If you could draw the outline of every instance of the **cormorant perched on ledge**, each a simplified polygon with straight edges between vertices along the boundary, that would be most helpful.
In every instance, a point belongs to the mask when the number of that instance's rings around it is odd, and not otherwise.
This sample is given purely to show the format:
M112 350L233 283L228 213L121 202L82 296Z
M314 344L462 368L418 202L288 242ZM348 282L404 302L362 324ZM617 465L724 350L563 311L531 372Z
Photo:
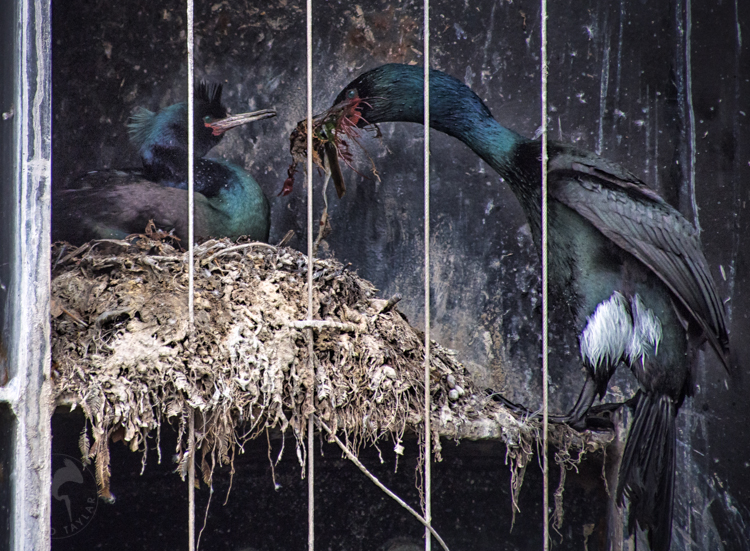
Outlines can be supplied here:
M68 241L75 244L98 238L122 238L131 234L143 233L149 220L154 220L157 227L171 231L185 243L188 236L187 167L188 169L187 103L177 103L154 113L141 108L129 125L131 141L139 150L143 164L143 169L103 170L90 172L74 181L69 189L57 191L53 194L52 241ZM239 125L274 116L276 111L264 110L227 117L227 109L221 102L222 86L200 83L195 90L194 142L195 238L248 236L253 240L267 241L270 227L270 209L267 199L259 186L249 173L239 166L227 161L201 158L220 141L225 131Z
M587 377L579 399L565 420L579 429L597 394L601 399L618 364L628 364L641 386L633 400L634 414L619 473L616 497L621 506L626 495L630 503L630 533L636 523L647 532L653 551L668 551L671 542L676 440L675 417L683 401L693 391L688 350L706 338L727 367L728 339L724 311L694 226L662 198L627 170L598 156L565 144L548 142L550 315L559 328L575 328ZM500 125L477 95L456 79L435 69L430 72L430 126L461 140L503 177L520 202L538 248L541 234L541 142L526 138ZM360 127L393 120L423 124L423 67L389 64L365 73L349 84L337 97L333 105L356 105L359 114L350 120Z

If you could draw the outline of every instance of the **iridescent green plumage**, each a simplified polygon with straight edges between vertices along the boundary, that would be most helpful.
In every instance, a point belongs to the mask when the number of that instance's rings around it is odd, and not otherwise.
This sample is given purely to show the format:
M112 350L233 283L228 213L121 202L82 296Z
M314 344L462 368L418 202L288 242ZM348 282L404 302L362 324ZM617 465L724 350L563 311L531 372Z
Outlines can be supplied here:
M138 148L143 164L143 169L105 170L93 171L79 178L67 190L56 190L53 196L52 240L64 240L77 243L97 238L119 237L143 232L150 219L160 228L173 231L183 241L187 242L188 116L186 103L178 103L154 112L142 108L137 111L129 125L130 141ZM248 236L254 240L267 241L270 227L270 206L260 187L247 171L228 161L201 158L220 141L225 130L235 126L275 115L273 111L267 110L228 117L227 110L221 103L221 86L201 83L195 89L194 144L195 238Z
M610 377L621 362L630 367L641 387L634 399L635 421L626 445L617 488L618 503L629 497L631 519L647 530L653 550L669 551L673 502L676 412L693 387L687 358L688 338L695 344L706 338L727 366L728 341L724 309L710 273L697 232L685 218L627 170L600 157L568 145L550 142L548 151L549 219L549 263L550 315L556 332L574 331L581 343L581 358L588 375L578 401L568 415L559 417L577 427L585 426L585 417L597 395L605 394ZM464 142L503 177L521 204L537 246L541 247L541 145L499 125L480 98L461 82L439 71L430 71L430 126ZM390 63L361 75L342 90L333 104L359 99L360 126L391 121L423 123L423 68ZM549 361L554 368L563 354L552 354Z

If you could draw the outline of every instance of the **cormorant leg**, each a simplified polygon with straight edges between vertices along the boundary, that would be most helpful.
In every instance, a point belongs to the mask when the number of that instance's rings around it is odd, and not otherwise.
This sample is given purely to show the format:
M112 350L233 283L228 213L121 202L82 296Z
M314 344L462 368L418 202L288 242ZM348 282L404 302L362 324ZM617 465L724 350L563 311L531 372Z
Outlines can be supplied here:
M519 414L531 417L539 413L537 411L531 410L522 405L510 401L500 394L495 392L490 388L485 389L485 390L492 400L501 404L508 409Z
M617 402L615 403L610 403L600 404L596 406L592 406L584 418L586 429L596 431L608 431L614 428L613 412L623 406L623 403Z
M590 409L596 397L597 391L595 382L588 376L583 387L576 403L569 413L565 416L551 417L556 421L564 422L576 430L584 430L587 428L586 415Z
M564 423L579 431L588 430L611 430L613 426L611 418L611 412L621 407L622 403L609 403L591 407L596 395L595 384L588 378L575 406L567 415L549 415L550 422L557 423ZM490 388L484 389L492 400L501 404L514 413L530 418L538 418L542 416L541 409L532 410L522 405L512 402L503 396L495 392Z

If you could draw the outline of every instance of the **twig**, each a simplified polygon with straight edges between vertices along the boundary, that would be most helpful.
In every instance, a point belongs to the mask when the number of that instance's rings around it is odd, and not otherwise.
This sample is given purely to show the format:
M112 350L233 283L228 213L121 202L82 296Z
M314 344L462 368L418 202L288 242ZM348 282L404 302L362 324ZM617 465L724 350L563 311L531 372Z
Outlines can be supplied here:
M54 267L57 267L58 264L64 264L79 254L84 252L93 245L89 242L84 244L68 254L64 258L60 259L56 262Z
M184 262L185 260L184 256L178 256L172 255L170 256L158 255L143 256L144 261L153 266L155 262Z
M393 295L381 309L377 314L383 314L388 312L392 310L397 303L401 301L403 297L400 293L396 293L398 294Z
M199 551L201 538L204 532L207 525L207 519L209 511L211 501L214 491L212 482L209 486L209 495L204 514L203 524L199 532L196 545L196 551ZM212 452L212 457L211 476L212 478L215 465L215 456Z
M52 267L53 272L60 262L61 259L64 253L66 252L68 245L67 243L63 243L60 249L60 251L56 260ZM5 290L5 286L0 287L4 290ZM84 244L87 245L89 244Z
M75 313L67 309L63 308L61 308L62 312L66 314L71 317L74 321L83 327L89 327L88 323L87 323L79 316Z
M281 240L276 246L278 248L285 247L291 240L294 236L296 232L292 229L291 229L287 231L287 232Z
M379 481L358 459L354 454L331 430L319 417L315 417L316 421L335 441L344 453L372 482L420 521L425 527L435 538L440 544L445 551L450 551L446 544L440 536L428 522L415 510Z
M224 249L214 254L208 258L207 262L211 262L216 258L230 252L232 252L243 249L257 247L266 248L272 251L276 251L276 247L265 243L255 242L251 243L248 243L235 246Z
M231 451L232 456L230 460L230 464L231 466L229 475L230 475L229 487L228 487L226 496L223 505L226 506L230 495L233 484L233 480L235 472L234 464L235 452L235 448L232 446Z
M275 472L275 465L272 459L271 454L272 446L271 446L269 430L267 426L265 430L267 438L267 444L268 458L271 469L272 480L275 491L279 487L276 481Z
M91 249L96 245L103 243L107 243L129 248L133 246L133 243L131 243L125 239L116 239L107 238L103 239L99 239L91 241Z
M360 328L353 324L339 322L328 320L296 320L288 323L289 326L298 329L308 329L306 328L321 329L327 328L334 329L338 329L344 332L356 332L360 330Z
M328 183L331 177L330 167L326 166L325 176L322 193L324 202L324 209L321 215L319 226L318 234L313 245L313 253L317 255L317 250L320 242L323 238L324 231L328 223L328 204L326 192Z

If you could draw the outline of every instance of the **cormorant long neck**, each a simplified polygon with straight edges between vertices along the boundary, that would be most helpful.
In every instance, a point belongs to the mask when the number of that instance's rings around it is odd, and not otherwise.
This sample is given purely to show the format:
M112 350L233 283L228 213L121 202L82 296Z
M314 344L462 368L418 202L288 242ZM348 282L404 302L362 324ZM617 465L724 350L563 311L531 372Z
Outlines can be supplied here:
M537 244L541 243L541 145L539 141L529 140L506 128L496 121L488 111L486 117L480 117L467 110L465 120L471 120L468 128L464 127L458 132L440 128L432 118L431 126L455 137L463 142L469 147L498 173L509 186L519 201L529 223L532 236Z
M504 127L495 120L487 107L471 89L456 79L440 71L432 70L430 74L430 119L431 127L461 140L503 177L518 198L532 227L532 233L538 238L541 214L540 171L540 143L528 139ZM333 104L359 97L362 117L359 126L383 122L408 122L423 123L423 71L422 67L397 64L388 64L363 74L339 94Z
M462 136L452 134L466 144L496 171L509 186L519 201L529 223L532 236L538 245L541 241L541 145L539 141L529 140L505 128L491 116L478 122ZM508 133L513 138L510 147Z

